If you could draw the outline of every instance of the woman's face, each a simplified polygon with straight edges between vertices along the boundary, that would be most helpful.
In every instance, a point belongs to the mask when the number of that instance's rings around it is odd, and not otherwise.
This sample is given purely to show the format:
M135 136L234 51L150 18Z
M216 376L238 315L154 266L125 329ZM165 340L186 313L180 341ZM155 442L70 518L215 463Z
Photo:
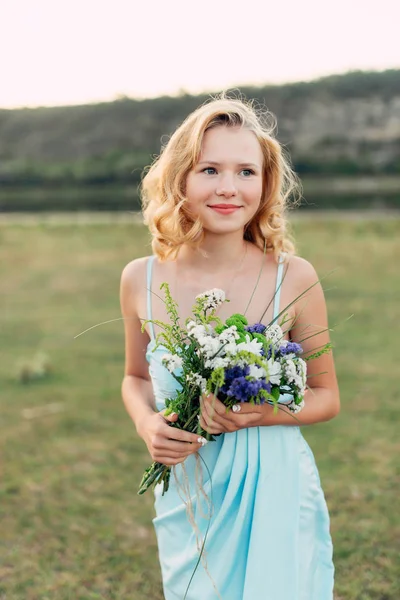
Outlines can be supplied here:
M203 140L199 161L188 174L186 182L186 196L188 200L187 207L192 217L199 217L203 225L204 230L213 233L229 233L239 230L244 230L245 225L253 218L259 206L262 194L263 170L263 157L260 145L254 133L248 130L237 127L218 126L206 131Z

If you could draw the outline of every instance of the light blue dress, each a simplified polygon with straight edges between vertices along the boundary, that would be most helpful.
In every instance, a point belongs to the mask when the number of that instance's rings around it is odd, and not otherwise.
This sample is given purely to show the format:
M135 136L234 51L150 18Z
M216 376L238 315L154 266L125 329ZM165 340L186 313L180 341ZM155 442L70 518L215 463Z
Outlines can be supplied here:
M303 437L299 427L290 425L246 428L233 433L223 434L199 450L209 470L203 468L203 489L212 498L213 510L211 519L204 514L208 506L196 496L195 478L196 462L194 455L189 456L184 463L191 490L195 522L203 537L207 533L205 548L207 568L200 561L186 596L189 600L332 600L334 579L333 551L328 511L313 453ZM156 516L153 520L157 538L165 600L183 600L190 580L199 558L195 532L188 519L185 502L172 474L168 493L161 495L162 485L155 487L155 506ZM175 392L177 383L160 361L165 349L160 347L154 352L154 329L151 325L151 338L146 355L158 410L165 408L164 400ZM281 259L277 272L274 317L279 314L279 301L283 264ZM152 318L151 307L151 285L153 257L148 260L148 318ZM175 467L178 481L182 482L182 465Z

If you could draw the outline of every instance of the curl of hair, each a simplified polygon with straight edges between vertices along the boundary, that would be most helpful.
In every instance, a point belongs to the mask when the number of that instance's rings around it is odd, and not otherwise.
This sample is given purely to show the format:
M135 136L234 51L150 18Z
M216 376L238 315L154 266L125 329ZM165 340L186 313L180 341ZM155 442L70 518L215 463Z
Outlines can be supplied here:
M175 257L184 243L198 248L203 240L204 234L201 222L190 217L186 209L185 183L187 175L199 160L203 138L206 131L217 126L241 127L253 132L258 140L264 157L262 195L259 207L252 219L245 227L244 238L263 250L265 243L267 253L273 252L276 260L282 251L290 255L295 253L295 247L287 222L287 210L301 200L301 187L299 179L292 169L289 160L283 148L274 136L276 121L272 113L267 110L257 110L251 101L229 97L223 92L220 96L207 101L188 116L172 135L144 176L141 185L141 196L144 219L152 235L152 250L162 261Z

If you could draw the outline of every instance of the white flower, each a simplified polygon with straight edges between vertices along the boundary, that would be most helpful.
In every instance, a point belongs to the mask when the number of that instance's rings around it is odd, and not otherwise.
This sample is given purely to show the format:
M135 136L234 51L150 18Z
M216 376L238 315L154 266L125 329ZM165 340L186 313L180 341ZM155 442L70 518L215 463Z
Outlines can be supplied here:
M283 369L287 379L288 383L294 381L297 376L296 366L295 365L292 359L288 358L285 356L282 361L283 365Z
M249 376L250 376L257 380L257 379L261 379L267 377L267 373L265 369L256 365L250 363L249 368Z
M202 392L206 392L206 386L207 380L203 377L197 373L193 372L191 372L187 374L186 378L189 383L192 383L199 386Z
M187 329L190 336L195 337L193 338L198 339L208 335L210 332L205 326L201 324L197 324L197 323L193 321L189 321L187 325Z
M171 354L164 354L162 357L162 362L167 369L171 373L177 369L182 367L183 363L183 359L180 356Z
M239 334L237 332L237 326L233 325L222 331L218 336L220 341L224 343L226 342L230 343L235 341L235 340L239 338Z
M280 326L276 323L273 324L269 326L268 326L264 333L265 337L269 340L276 346L281 344L281 341L283 337L283 332Z
M274 361L271 357L267 362L268 366L269 380L273 385L280 385L281 379L282 370L282 366L280 362L278 361Z
M306 386L307 374L307 362L300 358L299 357L296 361L296 370L298 375L301 382L301 388L304 390Z
M297 405L294 401L294 400L289 403L285 406L292 412L295 413L295 414L299 412L303 409L305 404L304 400L301 401L300 404Z
M238 345L233 341L223 346L222 352L227 355L231 356L231 357L236 355L238 351Z
M221 345L221 350L220 355L227 355L232 356L236 355L238 351L238 347L235 341L240 337L237 331L237 327L234 325L221 332L218 337Z
M196 296L196 300L200 300L203 301L203 307L205 311L215 309L222 304L225 300L225 292L218 288L214 288Z
M247 333L246 336L246 342L242 342L238 344L237 345L237 351L245 351L250 352L258 356L260 356L263 348L263 344L256 339L251 339L250 341L250 337Z
M205 367L208 368L215 369L221 367L225 368L229 365L230 361L228 357L224 357L216 356L216 357L211 359L207 359L205 362Z
M210 336L205 336L202 338L198 339L201 349L202 354L208 358L212 358L213 356L217 354L221 347L220 342L218 338L214 338Z
M282 360L282 365L286 378L289 383L293 382L296 387L297 387L300 394L304 393L305 386L306 382L306 364L304 360L300 358L296 358L296 361L286 356Z

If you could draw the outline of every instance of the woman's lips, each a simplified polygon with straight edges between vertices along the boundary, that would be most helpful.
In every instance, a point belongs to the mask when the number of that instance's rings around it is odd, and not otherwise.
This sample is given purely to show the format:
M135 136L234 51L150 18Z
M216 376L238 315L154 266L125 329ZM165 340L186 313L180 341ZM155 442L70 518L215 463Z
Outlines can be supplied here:
M217 212L221 214L230 214L240 209L241 207L236 205L222 204L220 205L216 205L208 206L212 209Z

